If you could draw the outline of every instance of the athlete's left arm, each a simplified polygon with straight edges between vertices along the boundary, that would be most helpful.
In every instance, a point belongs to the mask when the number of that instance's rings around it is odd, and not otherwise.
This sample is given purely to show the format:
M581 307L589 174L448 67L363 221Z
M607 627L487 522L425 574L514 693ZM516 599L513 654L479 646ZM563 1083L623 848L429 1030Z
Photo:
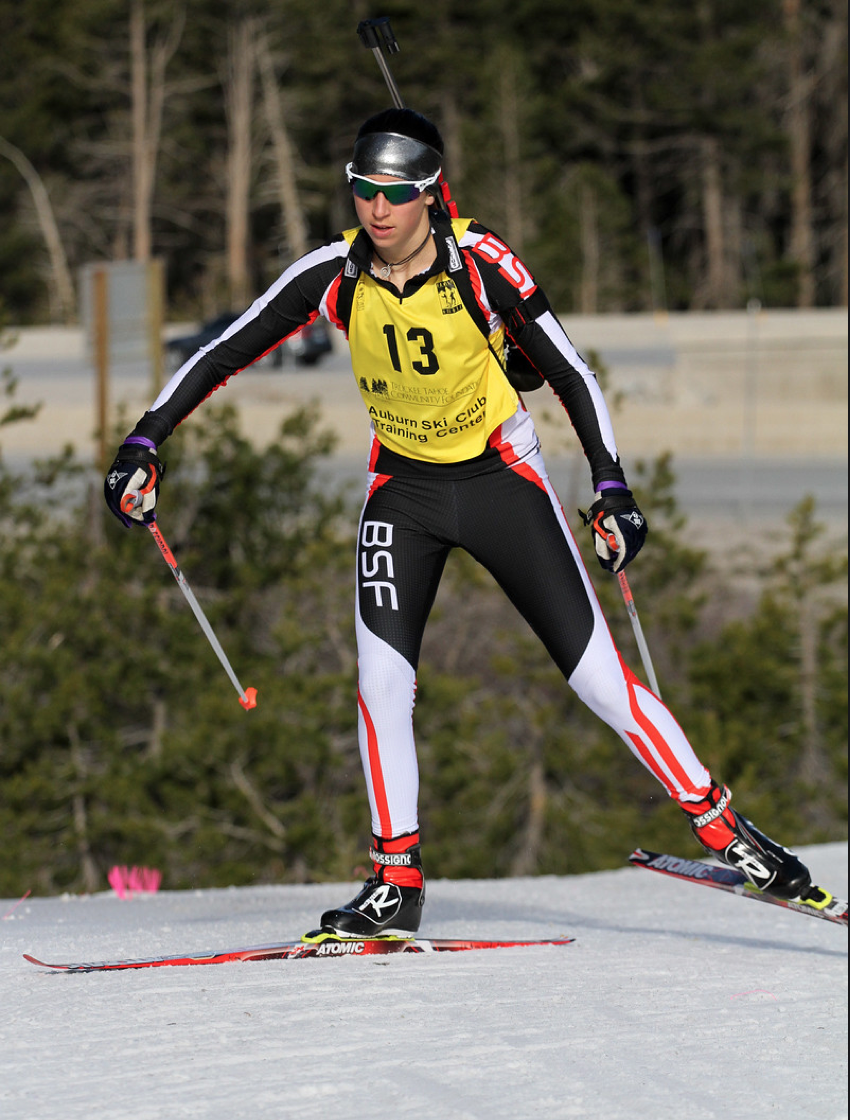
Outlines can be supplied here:
M562 403L578 436L590 466L595 490L604 481L626 483L619 459L610 414L596 376L574 347L541 288L536 283L528 267L492 231L472 222L462 240L462 248L471 250L470 257L480 276L480 298L486 312L498 315L507 327L512 339L548 382Z

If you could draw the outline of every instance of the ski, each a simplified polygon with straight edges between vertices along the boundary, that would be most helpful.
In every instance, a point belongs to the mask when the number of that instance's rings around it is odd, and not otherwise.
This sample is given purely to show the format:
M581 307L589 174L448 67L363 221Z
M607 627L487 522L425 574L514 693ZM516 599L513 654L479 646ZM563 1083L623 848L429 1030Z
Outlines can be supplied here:
M420 954L540 946L560 946L572 943L575 938L518 941L508 940L431 939L411 938L342 939L329 934L316 933L306 935L307 939L252 947L199 953L95 962L63 963L48 963L26 953L23 957L32 964L55 971L72 973L125 970L158 967L220 964L238 961L296 960L396 954Z
M848 925L848 902L834 896L821 888L813 888L821 896L807 901L794 901L782 899L766 893L753 886L740 871L729 867L647 851L639 848L635 850L629 858L632 864L676 878L721 890L758 901L781 907L792 911L839 924Z

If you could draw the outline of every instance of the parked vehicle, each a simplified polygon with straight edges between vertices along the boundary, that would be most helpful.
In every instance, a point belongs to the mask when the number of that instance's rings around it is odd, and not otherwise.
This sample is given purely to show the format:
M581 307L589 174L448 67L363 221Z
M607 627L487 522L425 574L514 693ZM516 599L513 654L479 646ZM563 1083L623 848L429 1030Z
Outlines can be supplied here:
M261 366L269 365L275 368L282 368L286 360L290 358L295 366L312 366L333 349L327 325L321 318L303 328L297 334L280 345L257 364ZM167 340L165 346L169 368L174 371L202 347L215 340L240 316L236 313L226 312L205 323L196 333Z

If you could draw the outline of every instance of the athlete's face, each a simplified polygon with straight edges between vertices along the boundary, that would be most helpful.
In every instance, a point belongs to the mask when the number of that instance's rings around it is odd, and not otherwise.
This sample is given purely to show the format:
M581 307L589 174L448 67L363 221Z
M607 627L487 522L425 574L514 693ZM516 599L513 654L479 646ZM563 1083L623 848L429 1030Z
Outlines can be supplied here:
M393 205L389 203L383 193L378 193L369 201L353 195L358 220L369 235L378 251L388 260L399 259L421 242L428 230L430 221L428 208L431 197L427 192L423 192L411 202ZM369 177L377 182L392 182L399 181L397 177L385 175L374 175Z

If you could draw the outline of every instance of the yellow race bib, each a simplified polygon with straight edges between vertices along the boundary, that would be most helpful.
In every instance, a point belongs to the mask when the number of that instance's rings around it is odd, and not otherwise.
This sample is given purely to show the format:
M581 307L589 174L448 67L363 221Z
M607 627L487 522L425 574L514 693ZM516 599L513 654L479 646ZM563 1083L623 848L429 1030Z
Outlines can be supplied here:
M380 442L400 455L432 462L455 462L473 458L485 450L490 433L515 412L518 400L485 338L465 308L455 282L445 272L431 277L412 295L405 298L377 284L369 275L361 274L354 294L349 331L349 340L355 377ZM489 339L497 355L503 354L504 329Z

